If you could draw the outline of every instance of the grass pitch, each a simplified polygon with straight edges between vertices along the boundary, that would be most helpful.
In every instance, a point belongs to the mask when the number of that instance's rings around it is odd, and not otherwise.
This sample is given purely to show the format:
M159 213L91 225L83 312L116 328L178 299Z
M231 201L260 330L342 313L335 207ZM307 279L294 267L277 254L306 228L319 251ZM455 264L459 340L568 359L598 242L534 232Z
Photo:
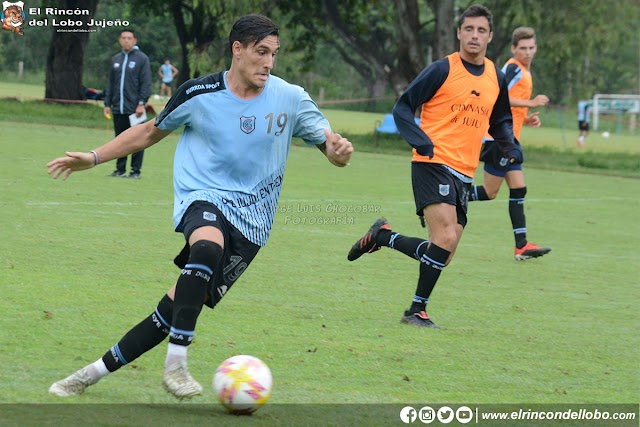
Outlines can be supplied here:
M214 312L204 308L190 353L190 371L205 387L205 395L195 398L183 420L194 423L228 420L221 409L210 410L215 400L209 384L219 362L234 354L252 354L264 360L274 373L275 389L269 405L246 422L286 424L285 404L386 403L637 403L640 392L638 373L639 340L638 287L638 180L527 169L527 215L530 240L554 248L549 256L525 262L514 262L505 188L496 201L471 204L469 223L453 263L444 270L428 309L435 321L447 329L436 331L409 327L398 322L415 289L418 262L386 248L350 264L346 259L348 248L382 214L399 233L427 237L413 212L408 156L356 153L349 168L333 168L316 149L293 146L271 240ZM67 182L53 181L46 173L45 163L67 150L89 150L111 138L102 130L42 125L19 127L0 122L5 130L0 147L3 225L0 252L1 313L0 403L61 403L47 392L49 385L102 356L130 327L149 314L179 274L171 261L182 245L182 236L172 231L172 159L177 137L171 136L146 152L142 180L108 178L113 163L72 175ZM83 395L62 401L74 404L176 404L160 385L165 349L163 344L91 388ZM159 410L140 406L135 411L138 416L153 417Z

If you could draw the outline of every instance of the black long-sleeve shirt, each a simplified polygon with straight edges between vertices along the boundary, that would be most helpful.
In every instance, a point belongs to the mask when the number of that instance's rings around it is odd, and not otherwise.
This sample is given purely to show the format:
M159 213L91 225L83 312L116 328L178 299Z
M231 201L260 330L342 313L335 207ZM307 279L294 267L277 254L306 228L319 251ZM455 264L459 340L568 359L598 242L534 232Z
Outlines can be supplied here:
M394 108L393 113L397 128L406 141L420 154L430 153L429 149L433 149L434 143L430 137L414 120L415 113L421 105L430 101L446 81L450 71L449 57L435 62L425 68L411 84L397 102ZM489 119L489 132L498 143L504 153L521 161L522 152L518 142L514 139L512 117L509 100L508 87L505 76L494 64L499 86L499 92ZM485 65L475 65L460 59L465 69L474 76L481 76L485 71ZM471 83L468 87L471 91L473 87ZM473 143L481 144L481 139ZM446 141L436 142L436 146ZM428 116L422 120L430 120Z

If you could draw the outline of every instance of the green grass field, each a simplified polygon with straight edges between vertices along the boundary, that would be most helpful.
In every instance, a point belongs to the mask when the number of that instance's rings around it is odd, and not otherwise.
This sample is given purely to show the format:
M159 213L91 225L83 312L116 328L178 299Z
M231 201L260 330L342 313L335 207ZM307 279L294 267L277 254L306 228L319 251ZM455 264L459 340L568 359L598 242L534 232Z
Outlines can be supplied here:
M378 215L384 215L398 232L426 237L413 212L408 155L356 153L349 168L333 168L316 149L293 146L272 239L215 311L204 309L190 353L190 371L205 387L204 395L193 400L195 410L178 414L189 423L297 425L284 404L401 403L637 403L640 397L638 279L640 260L635 243L640 233L637 179L527 169L527 215L530 240L553 247L553 253L543 258L519 263L513 260L513 246L504 187L497 201L471 204L470 221L453 263L445 270L431 298L430 313L446 330L424 330L399 324L400 317L414 293L418 269L417 262L387 248L351 264L345 259L348 249ZM171 261L182 245L182 236L172 231L172 158L177 138L172 136L146 152L142 180L108 179L112 164L72 175L66 183L47 176L45 163L67 150L89 150L111 138L106 130L36 124L16 126L0 122L5 130L0 147L3 225L0 252L1 312L0 403L61 403L61 399L48 395L48 385L102 356L130 327L149 314L179 274ZM270 405L248 420L231 417L211 407L215 400L209 385L216 366L235 353L257 355L270 366L276 383ZM150 421L159 411L143 404L176 404L160 385L165 348L164 344L89 389L83 396L66 399L63 403L136 404L135 415Z

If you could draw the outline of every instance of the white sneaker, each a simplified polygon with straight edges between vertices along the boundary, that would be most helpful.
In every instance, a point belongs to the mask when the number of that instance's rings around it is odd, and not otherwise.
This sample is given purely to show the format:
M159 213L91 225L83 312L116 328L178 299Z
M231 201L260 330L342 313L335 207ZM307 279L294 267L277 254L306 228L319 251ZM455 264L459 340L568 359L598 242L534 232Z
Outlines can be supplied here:
M166 390L178 398L190 398L196 395L202 394L203 388L197 381L195 381L188 371L186 361L181 361L173 364L166 368L163 377L163 385Z
M86 367L81 369L64 379L52 384L49 389L49 393L60 397L76 396L82 394L88 386L95 384L98 380L93 379L88 373Z

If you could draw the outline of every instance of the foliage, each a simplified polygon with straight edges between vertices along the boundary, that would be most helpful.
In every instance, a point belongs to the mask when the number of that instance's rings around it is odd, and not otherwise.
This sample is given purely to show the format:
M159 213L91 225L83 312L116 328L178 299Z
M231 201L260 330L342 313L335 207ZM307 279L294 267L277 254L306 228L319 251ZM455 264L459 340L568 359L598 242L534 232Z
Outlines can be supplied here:
M396 93L398 89L390 78L397 78L412 67L402 66L400 50L408 44L398 41L401 16L393 0L351 0L342 2L289 0L268 1L248 0L233 2L217 0L135 0L100 0L95 19L121 18L130 20L139 35L140 48L150 57L154 73L166 55L182 70L180 78L189 78L189 70L182 67L182 63L195 65L199 74L230 65L226 43L230 25L237 17L250 11L266 13L280 23L282 48L276 71L293 82L303 84L316 98L323 88L326 100L370 97L374 84L376 93L386 96ZM494 40L489 46L489 56L500 65L510 56L510 34L516 26L532 26L537 30L539 50L532 68L536 93L546 93L555 105L574 106L576 100L590 97L596 93L637 93L640 86L638 72L640 5L634 0L621 0L613 3L596 0L533 1L486 0L485 4L493 10L495 22ZM16 75L19 60L24 62L26 75L38 77L43 70L53 29L49 27L27 27L24 38L0 30L0 47L3 53L0 63L0 73L4 76ZM110 57L119 50L117 39L120 28L100 28L91 34L85 56L85 86L104 88ZM436 40L434 13L428 6L442 2L416 1L419 26L415 46L424 58L418 66L424 66L428 61L429 48ZM177 6L182 12L186 44L182 47L171 9ZM339 12L331 21L327 19L323 6L333 3ZM457 0L455 4L457 15L472 2ZM352 108L373 109L377 106L360 104ZM196 40L194 26L202 32ZM348 37L352 37L357 43L347 44Z
M182 83L189 78L207 74L215 68L222 68L228 51L227 42L229 30L237 18L247 13L247 11L267 14L271 7L269 2L265 0L240 0L232 2L217 0L171 0L168 4L164 1L150 0L136 0L129 2L139 10L146 14L164 17L165 21L169 20L174 24L181 51L181 66L182 72L178 78L178 83Z
M23 62L25 72L41 72L43 76L41 83L44 83L44 72L46 64L46 59L52 34L52 29L47 27L25 27L24 31L25 35L20 37L5 31L0 31L0 44L3 54L0 63L0 70L14 75L13 80L17 75L19 62Z
M175 28L172 24L167 25L167 18L165 14L153 15L146 14L138 8L123 0L101 0L96 14L96 19L113 19L117 18L131 22L129 27L136 32L139 48L149 57L153 80L158 87L154 86L155 90L159 91L159 78L156 73L158 68L164 61L167 56L175 62L180 56L179 47L175 40L176 36ZM108 27L100 28L91 36L87 49L89 54L85 63L85 86L101 89L106 88L111 57L121 50L118 39L123 27Z
M87 14L83 14L70 21L79 25L70 25L63 31L57 30L53 32L48 52L45 79L45 98L51 99L80 100L84 99L83 82L84 61L85 49L90 33L84 31L89 22L93 21L99 0L57 0L52 3L63 10L83 9Z
M532 68L535 93L546 93L554 104L569 105L580 99L590 98L597 93L636 93L640 87L638 66L640 47L640 4L634 0L623 0L613 3L596 0L536 1L512 2L504 0L488 0L484 3L493 10L496 19L495 38L490 46L489 55L501 64L510 56L510 34L517 26L531 26L536 30L538 49Z
M333 0L326 0L310 3L303 0L279 0L277 4L286 16L290 17L290 24L298 27L293 36L297 48L306 51L304 61L309 62L313 59L319 45L318 39L328 44L341 60L353 67L360 74L363 85L367 87L368 97L380 97L392 91L398 95L423 68L428 45L419 43L425 33L425 23L419 21L421 15L416 0L398 2L355 0L337 2Z

